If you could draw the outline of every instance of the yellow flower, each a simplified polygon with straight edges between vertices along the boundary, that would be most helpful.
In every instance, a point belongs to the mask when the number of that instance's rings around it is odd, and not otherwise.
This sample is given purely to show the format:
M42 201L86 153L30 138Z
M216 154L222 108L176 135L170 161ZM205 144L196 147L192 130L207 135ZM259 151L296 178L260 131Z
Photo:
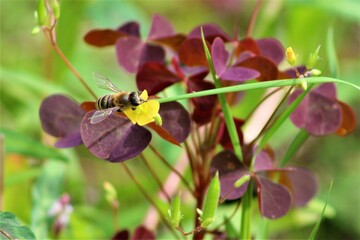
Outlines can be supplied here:
M153 122L161 116L158 114L160 107L160 105L158 101L152 99L152 100L147 101L148 97L148 94L146 90L145 90L141 93L140 97L144 100L146 101L134 109L128 109L124 111L124 113L129 119L133 124L138 124L139 126L143 126L149 123Z

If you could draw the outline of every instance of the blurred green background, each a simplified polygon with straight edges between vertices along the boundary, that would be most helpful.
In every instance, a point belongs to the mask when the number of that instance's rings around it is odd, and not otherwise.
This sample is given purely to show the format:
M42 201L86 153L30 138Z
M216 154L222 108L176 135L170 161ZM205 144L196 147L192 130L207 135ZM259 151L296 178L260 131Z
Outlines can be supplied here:
M41 130L38 112L41 101L47 96L57 93L69 95L77 101L92 100L90 96L52 49L42 33L32 36L31 31L36 25L34 18L37 1L23 0L1 0L1 52L0 85L1 130L5 137L5 155L0 156L4 166L4 185L2 210L14 212L25 224L30 225L40 239L46 235L46 209L64 192L69 192L74 209L69 226L60 237L66 239L90 239L109 238L113 233L112 210L105 200L102 185L105 180L111 182L118 190L120 202L119 227L132 229L142 222L149 204L120 166L94 158L83 146L75 149L57 150L52 147L55 141ZM238 26L240 37L244 36L256 1L192 1L188 0L118 1L62 0L61 5L61 17L57 27L57 39L60 47L71 62L98 95L106 92L96 88L91 76L93 71L101 72L113 79L118 79L121 87L125 90L135 89L134 76L126 73L118 66L113 47L99 49L88 45L82 40L85 33L94 28L115 28L127 21L134 20L140 22L142 35L144 39L150 27L152 15L158 13L169 19L178 32L188 33L195 26L208 22L218 24L231 35L234 30L234 25ZM295 163L308 166L318 174L320 183L319 202L315 199L307 208L294 210L286 217L269 223L273 238L290 239L302 239L308 237L327 193L331 179L335 181L329 202L329 211L320 228L319 239L360 239L360 129L357 123L356 132L345 138L332 136L309 139L296 157ZM292 46L303 61L321 43L319 68L325 77L329 75L329 64L325 49L328 29L333 26L335 43L339 64L339 78L360 85L360 1L326 1L274 1L263 2L253 33L254 38L271 37L277 38L285 47ZM135 159L127 163L140 182L153 197L159 189L140 159ZM289 121L271 142L280 157L284 153L284 148L297 131ZM338 86L339 99L351 105L360 119L360 97L358 91L347 86ZM155 136L155 143L171 163L175 162L182 150L171 147ZM163 181L169 172L159 160L148 155ZM159 237L164 239L170 236L165 230L159 232ZM190 217L185 217L185 222L192 219L189 207ZM250 105L252 98L246 98Z

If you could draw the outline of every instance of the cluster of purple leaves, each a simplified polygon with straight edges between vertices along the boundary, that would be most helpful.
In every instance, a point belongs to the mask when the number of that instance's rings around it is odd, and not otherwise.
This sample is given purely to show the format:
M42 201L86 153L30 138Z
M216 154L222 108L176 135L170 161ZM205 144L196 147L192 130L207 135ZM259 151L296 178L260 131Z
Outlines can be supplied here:
M81 105L66 96L60 95L53 95L46 98L42 103L40 109L40 118L44 131L60 139L55 144L56 147L63 148L73 147L84 144L92 154L100 158L113 162L118 162L130 159L138 155L147 147L151 140L152 136L150 131L145 127L132 124L125 116L118 114L113 114L103 121L99 123L95 124L90 123L90 117L93 115L95 106L94 102ZM183 142L187 137L190 131L190 120L189 115L182 105L176 102L163 104L159 113L165 122L161 127L154 124L147 125L151 128L166 140L176 144Z
M241 198L248 188L248 181L238 188L234 188L234 183L243 176L248 175L253 179L256 184L259 206L262 215L270 219L278 218L285 215L289 210L291 206L303 206L317 193L317 182L314 174L310 171L304 168L293 167L277 168L271 155L265 150L260 151L255 160L254 171L250 172L247 166L241 163L232 151L225 150L214 156L211 165L214 171L218 169L221 188L221 196L223 199L232 200ZM278 183L273 179L279 179Z
M213 158L212 167L219 170L221 183L221 195L227 199L236 199L242 197L247 187L247 183L235 190L233 186L234 182L248 173L256 183L260 208L263 215L269 218L283 217L291 206L303 206L315 195L317 187L315 177L309 170L294 167L276 168L273 159L262 150L256 158L254 172L249 172L248 167L249 160L253 154L253 146L243 146L241 127L245 121L234 118L240 141L244 149L248 149L246 165L242 165L231 151L232 147L224 121L215 96L209 96L191 99L191 119L189 113L177 102L161 104L160 113L163 120L162 128L153 124L144 127L134 125L122 115L114 114L98 124L88 122L94 111L94 103L88 108L82 107L66 96L53 95L43 101L40 111L40 117L44 131L59 138L56 147L73 147L83 143L97 157L114 162L124 161L141 153L151 141L151 134L148 127L154 130L166 140L176 144L184 141L189 134L191 121L198 125L208 124L215 117L220 119L217 143L221 144L226 150L219 153ZM125 70L136 75L136 82L139 90L147 90L150 95L155 95L174 84L182 84L188 92L201 91L215 88L214 83L206 79L210 70L205 55L200 33L200 26L196 27L187 35L176 32L168 21L163 16L155 15L147 39L140 37L140 25L136 22L129 22L116 29L94 29L87 33L84 39L88 44L98 47L115 46L116 54L119 65ZM282 71L277 66L284 60L284 49L280 42L273 38L259 39L247 38L240 40L231 37L218 26L211 24L202 24L206 43L211 52L216 73L224 86L241 84L248 80L266 81L294 77L294 71ZM304 128L310 133L317 136L332 133L349 132L354 124L354 115L350 107L336 99L335 89L332 84L321 86L310 93L290 117L298 128ZM234 104L238 102L239 94L234 93L229 103ZM297 90L289 98L290 103L300 94L301 90ZM277 175L280 181L274 181L273 175Z
M205 79L210 71L204 52L200 32L200 26L196 27L187 35L176 33L170 23L163 17L155 14L147 39L141 40L139 32L140 25L136 22L129 22L122 25L117 29L98 29L92 30L86 34L85 41L94 46L101 47L115 45L116 55L120 66L128 72L136 74L137 85L140 90L147 89L150 95L154 95L176 83L182 82L188 92L207 90L215 87L213 83ZM238 84L251 79L263 81L290 77L286 72L279 71L277 66L284 58L284 49L278 41L270 38L256 40L249 38L240 41L233 39L218 26L211 24L202 25L207 44L211 51L216 73L225 85ZM216 96L208 96L192 99L192 120L198 124L205 124L210 122L216 106ZM231 55L225 48L225 43L234 48Z

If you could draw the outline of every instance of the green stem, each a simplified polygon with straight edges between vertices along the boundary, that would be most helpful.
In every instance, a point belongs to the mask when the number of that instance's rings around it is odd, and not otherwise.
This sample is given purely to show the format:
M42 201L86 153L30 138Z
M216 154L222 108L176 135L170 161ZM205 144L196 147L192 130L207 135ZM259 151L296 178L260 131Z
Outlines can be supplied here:
M220 92L218 93L217 93L219 101L224 117L225 122L229 135L231 141L233 146L235 155L239 158L240 161L242 161L243 157L239 138L234 120L225 96L224 92ZM204 35L203 31L201 28L201 32L204 49L205 53L214 82L216 88L212 90L223 89L221 83L217 75L216 74L213 62L211 56L210 52L207 46Z
M244 195L242 199L242 209L241 216L240 235L240 239L251 239L251 209L252 193L253 187L253 183L252 179L249 183L247 190Z
M280 80L272 80L264 82L249 83L245 84L232 86L224 87L196 92L174 96L163 98L157 99L158 103L163 103L187 99L220 94L225 93L245 91L249 90L270 88L279 87L301 85L302 79L284 79ZM310 78L306 78L307 83L312 84L327 83L331 82L336 83L340 83L348 85L353 87L358 90L360 90L360 86L338 79L326 77L312 77Z
M310 135L306 130L302 129L300 129L300 130L291 143L287 151L279 165L279 167L284 167L289 160L297 153L300 148L304 143L310 136Z

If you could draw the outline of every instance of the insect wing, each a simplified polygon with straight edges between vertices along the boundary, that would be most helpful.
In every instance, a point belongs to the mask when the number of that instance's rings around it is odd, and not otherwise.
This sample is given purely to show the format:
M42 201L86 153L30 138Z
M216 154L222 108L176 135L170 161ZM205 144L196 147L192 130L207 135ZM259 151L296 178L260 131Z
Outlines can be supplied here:
M111 115L113 112L118 110L120 108L118 107L112 107L114 108L110 108L96 111L90 118L90 123L92 124L96 124L101 122Z
M101 88L115 92L123 92L118 88L116 87L110 79L100 73L96 72L94 72L93 75L94 80L95 80L98 87Z

